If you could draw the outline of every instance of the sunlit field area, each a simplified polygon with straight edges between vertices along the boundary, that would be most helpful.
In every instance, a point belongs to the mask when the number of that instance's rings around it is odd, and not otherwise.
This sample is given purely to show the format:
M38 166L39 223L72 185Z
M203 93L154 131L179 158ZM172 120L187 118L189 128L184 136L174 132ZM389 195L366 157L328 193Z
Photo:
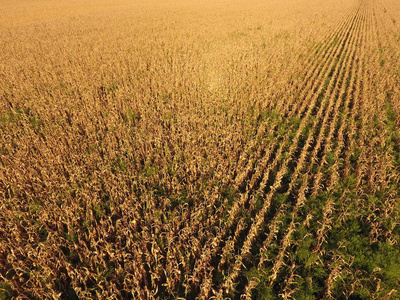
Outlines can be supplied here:
M98 0L0 0L0 299L364 299L400 299L400 2L395 0Z

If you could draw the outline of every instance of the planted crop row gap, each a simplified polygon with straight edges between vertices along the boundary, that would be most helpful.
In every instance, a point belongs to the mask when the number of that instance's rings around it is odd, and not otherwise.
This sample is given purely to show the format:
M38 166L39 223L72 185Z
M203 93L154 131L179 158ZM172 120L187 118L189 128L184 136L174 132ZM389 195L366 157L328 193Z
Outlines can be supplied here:
M314 58L314 67L310 68L303 82L298 88L300 92L298 97L295 98L293 103L289 102L281 110L285 118L291 115L298 115L299 104L304 108L307 100L307 93L313 92L314 93L318 91L320 86L319 81L320 76L324 76L328 69L329 64L330 66L332 54L339 47L329 47L330 42L325 42L324 52L322 52L322 56ZM351 13L336 33L331 39L332 41L335 40L338 42L334 46L340 46L345 38L343 33L347 32L348 27L353 21L356 15L356 11ZM303 99L306 101L299 101L299 99ZM295 96L297 91L294 91Z
M224 286L229 288L227 285L231 285L234 278L237 274L237 266L241 265L242 256L247 253L252 242L252 239L253 235L256 235L257 229L258 225L259 227L258 221L254 227L253 225L249 232L248 238L246 240L242 249L242 252L240 256L235 265L234 269L235 271L228 278L228 279L222 288L219 293L221 296L221 292L224 288ZM293 153L297 147L295 146L290 149L292 149L291 154L293 154ZM291 160L292 159L288 159L286 162L286 167ZM283 176L282 176L278 182L283 180L282 179ZM265 206L262 208L264 209L267 207ZM299 136L300 135L296 136L299 137ZM288 156L291 157L291 155ZM259 217L259 216L260 215L256 216Z
M321 163L320 167L321 171L324 165L327 164L333 167L332 164L336 165L337 159L332 152L333 150L332 140L334 139L334 134L339 128L341 123L340 118L338 123L340 105L345 104L345 103L341 101L337 101L337 106L333 115L333 119L329 120L331 124L335 124L334 126L330 126L329 132L327 132L327 137L321 148L319 159ZM317 176L316 180L314 184L313 193L314 195L319 186L325 186L323 182L323 177ZM345 94L349 87L346 80L345 83L342 87L341 91L339 95L338 100L343 98ZM352 82L355 78L348 77ZM319 172L325 174L330 172ZM326 157L329 153L331 157ZM335 168L328 170L331 172ZM354 56L351 61L354 62ZM353 56L355 52L353 49ZM349 102L349 97L346 97L348 100Z
M306 182L307 182L307 180L303 181ZM290 229L289 232L292 232ZM279 268L278 267L278 269L279 269ZM275 275L276 275L276 274L275 273Z
M249 178L250 174L251 176L251 171L245 172L246 175L241 177L242 178ZM253 160L249 169L248 167L248 170L252 170L253 164L254 166L254 162ZM335 49L330 49L330 51L324 54L328 55L332 53L331 52ZM320 86L322 85L318 84L318 80L317 82L312 81L316 86ZM331 61L332 60L328 60L328 63L325 63L324 66L326 67ZM341 40L340 38L338 45L339 44L342 42L343 42L343 36ZM308 95L312 95L314 91L315 92L316 92L315 90ZM305 102L304 100L304 104L307 103L308 98ZM353 19L351 18L348 20L349 22ZM323 97L322 95L319 97ZM341 33L341 31L338 32ZM306 107L305 104L304 107ZM347 24L346 22L345 25ZM351 14L349 15L351 16ZM306 80L305 82L307 82Z
M281 250L278 254L275 263L272 268L273 270L272 281L276 278L279 272L280 266L284 265L284 261L285 253L287 248L291 242L291 236L295 228L295 221L297 218L298 209L303 205L306 199L303 194L302 196L297 195L297 202L292 213L292 220L286 232L286 234L282 241ZM348 77L351 66L353 60L351 54L347 55L345 54L348 58L347 63L343 62L341 72L346 77ZM332 102L339 102L340 99L337 99L335 91L334 91L330 98L330 109L333 110L334 106ZM299 191L307 189L308 180L306 179L302 181L302 186ZM357 37L358 30L356 28L353 33L350 45L354 44L354 38ZM336 90L340 88L341 81L336 83ZM293 189L288 192L293 193ZM305 176L307 177L309 173ZM354 46L353 51L354 53ZM333 127L335 126L331 125Z
M329 43L327 42L322 44L324 45L321 52L322 54L321 61L325 62L324 64L318 63L318 59L313 59L311 60L313 67L309 67L305 68L308 72L303 81L298 88L302 92L310 90L306 87L310 84L315 84L315 90L319 86L315 77L321 75L326 68L325 67L329 65L330 61L326 62L326 61L325 58L330 56L335 47L329 47ZM244 156L240 159L240 163L237 169L241 169L243 164L242 162L246 161L246 157L250 151L250 154L253 146L254 148L254 141L257 141L264 133L268 123L269 123L270 119L266 120L268 121L262 123L257 130L256 138L252 141L244 152ZM337 38L343 36L342 34L346 29L348 25L352 20L356 12L353 12L346 16L340 24L340 27L331 34L334 36L327 38L329 39L338 41L338 44L342 41ZM248 178L251 176L250 171L246 171L240 178L239 176L239 181L243 181L243 178ZM246 169L251 171L254 164L255 163L248 158L247 159L251 166ZM293 110L289 109L285 109L282 111L286 111L289 113ZM290 103L287 100L283 99L286 103ZM329 51L324 51L328 48Z

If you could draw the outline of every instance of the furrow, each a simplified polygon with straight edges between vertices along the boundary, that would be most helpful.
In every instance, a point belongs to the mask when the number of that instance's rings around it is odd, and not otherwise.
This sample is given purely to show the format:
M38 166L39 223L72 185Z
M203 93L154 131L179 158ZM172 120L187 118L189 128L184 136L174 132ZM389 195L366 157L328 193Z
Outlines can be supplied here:
M331 167L333 167L331 161L335 160L334 154L332 151L333 149L332 140L334 137L334 132L337 128L336 124L341 124L338 123L339 113L338 114L339 109L339 105L341 105L342 101L336 101L336 106L335 111L333 114L333 119L328 121L331 125L329 131L327 135L327 138L321 141L321 146L319 152L321 152L319 161L320 163L319 167L319 171L320 171L314 181L312 189L312 194L315 195L321 187L325 186L322 184L323 178L322 174L324 174L327 172L322 172L324 165L331 164ZM347 91L350 91L346 100L344 104L348 104L350 100L351 91L349 89L351 87L346 85L348 84L344 84L341 88L340 93L338 97L338 100L342 99L344 95ZM355 72L353 70L353 76L349 78L351 82L353 81L355 76ZM356 47L357 46L353 45L353 55L355 55ZM328 153L330 153L332 157L327 158ZM354 63L355 57L350 61ZM327 159L330 160L328 163ZM338 164L333 164L336 166Z
M329 47L334 40L338 45L342 42L344 37L343 33L346 32L346 29L353 20L357 12L353 12L346 17L340 25L340 28L337 30L328 38L329 42L323 43L324 46L320 48L318 53L323 55L318 56L311 60L312 64L308 66L304 69L308 70L303 80L295 90L291 90L288 94L291 95L295 95L297 90L303 91L299 98L305 97L304 91L313 91L320 85L318 80L316 78L324 75L327 70L327 62L329 63L328 59L337 48L333 47ZM237 187L243 185L243 182L251 176L251 171L256 161L249 159L248 153L254 153L251 150L255 144L265 132L269 120L259 126L256 136L249 144L248 148L243 152L243 156L239 160L239 164L237 169L241 170L245 161L249 163L239 177L235 179ZM287 108L283 109L284 115L288 115L291 110L288 106ZM286 100L285 103L289 104L291 102ZM329 51L324 51L327 47ZM293 100L297 102L298 98ZM321 61L325 63L320 63Z
M325 43L326 47L321 57L315 57L315 64L306 75L304 80L297 90L300 90L299 96L294 98L292 103L289 101L287 101L287 105L282 109L283 115L285 117L298 114L299 107L302 103L301 107L305 108L307 101L297 101L300 99L306 99L309 97L306 95L312 95L321 85L319 79L325 75L329 68L330 59L337 49L337 47L329 47L332 43L342 47L343 42L346 38L346 32L348 32L348 27L352 25L357 13L357 9L353 13L349 14L349 17L334 37L329 41ZM297 91L292 91L293 96L297 94Z
M334 204L331 199L329 199L325 204L322 214L323 215L322 226L317 232L317 243L314 249L314 252L319 252L323 243L325 243L326 230L330 228L330 217L334 208ZM331 173L330 180L327 181L327 185L324 190L328 191L328 192L335 188L338 182L339 177L337 173L340 166L340 162L338 160L334 165L330 167ZM363 12L362 26L361 30L360 39L359 38L362 48L365 42L364 34L367 28L366 13L367 12ZM354 63L352 67L351 81L353 82L356 76L356 72L360 65L359 60L356 65ZM339 141L334 153L336 155L344 148L344 143L339 137ZM343 132L347 118L343 116L342 120L339 120L340 126L339 132ZM352 86L348 86L349 91L345 101L347 107L351 97L351 90ZM327 138L328 148L333 148L332 143L332 138ZM356 57L352 60L356 63L355 59L360 52L359 47L354 47L356 51ZM324 154L326 159L326 151ZM317 190L313 192L316 194ZM325 162L325 159L321 160Z
M297 214L299 209L304 203L307 199L301 193L297 198L296 205L292 213L292 220L286 233L286 234L281 243L281 249L277 256L272 268L271 283L276 279L280 269L284 264L284 260L287 247L293 242L291 238L293 232L294 232L296 225ZM335 89L330 98L330 108L333 114L337 113L337 108L341 102L341 97L344 93L344 89L340 87L347 79L352 68L354 61L354 54L355 50L354 43L355 40L358 36L359 26L352 32L352 37L349 43L350 49L352 53L347 55L347 62L342 64L341 72L345 74L343 80L338 82ZM302 182L302 186L300 187L300 191L306 190L308 182L307 178L309 173L307 173L306 178ZM340 89L341 91L337 97L336 92ZM331 129L335 127L334 125L331 125ZM330 115L329 111L326 115ZM357 19L358 24L360 19Z
M256 222L252 224L252 226L250 229L240 255L237 260L233 268L234 270L228 278L217 295L221 296L224 292L227 293L231 290L233 283L237 276L242 264L243 256L249 253L252 243L254 239L257 234L259 227L263 221L265 213L269 207L270 202L278 189L281 185L281 182L286 173L289 164L292 160L291 156L293 155L297 147L296 143L294 143L295 147L292 146L288 156L289 158L284 164L282 168L278 173L277 180L274 185L271 191L267 197L267 203L256 217ZM319 118L321 114L322 109L318 110ZM346 47L350 44L348 41L345 43ZM294 141L298 141L299 133ZM351 30L355 27L353 26L349 29ZM338 72L337 67L335 72ZM307 114L312 110L310 109ZM315 121L314 124L318 124ZM311 134L308 136L311 137Z

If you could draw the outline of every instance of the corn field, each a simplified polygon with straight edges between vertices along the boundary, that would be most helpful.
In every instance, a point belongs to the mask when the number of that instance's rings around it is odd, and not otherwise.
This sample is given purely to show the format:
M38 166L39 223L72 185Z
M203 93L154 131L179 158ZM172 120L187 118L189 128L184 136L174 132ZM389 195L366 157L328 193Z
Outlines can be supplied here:
M15 1L0 0L0 299L400 299L400 2L393 0L168 0L164 1L56 0Z

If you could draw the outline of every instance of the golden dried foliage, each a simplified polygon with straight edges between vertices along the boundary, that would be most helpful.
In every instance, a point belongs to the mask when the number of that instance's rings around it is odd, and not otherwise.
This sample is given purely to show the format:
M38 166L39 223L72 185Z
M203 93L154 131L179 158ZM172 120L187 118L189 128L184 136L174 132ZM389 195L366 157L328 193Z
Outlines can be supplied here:
M351 297L355 299L395 299L400 293L399 211L400 149L400 4L394 0L294 0L110 1L0 0L0 299L275 299L331 299Z

